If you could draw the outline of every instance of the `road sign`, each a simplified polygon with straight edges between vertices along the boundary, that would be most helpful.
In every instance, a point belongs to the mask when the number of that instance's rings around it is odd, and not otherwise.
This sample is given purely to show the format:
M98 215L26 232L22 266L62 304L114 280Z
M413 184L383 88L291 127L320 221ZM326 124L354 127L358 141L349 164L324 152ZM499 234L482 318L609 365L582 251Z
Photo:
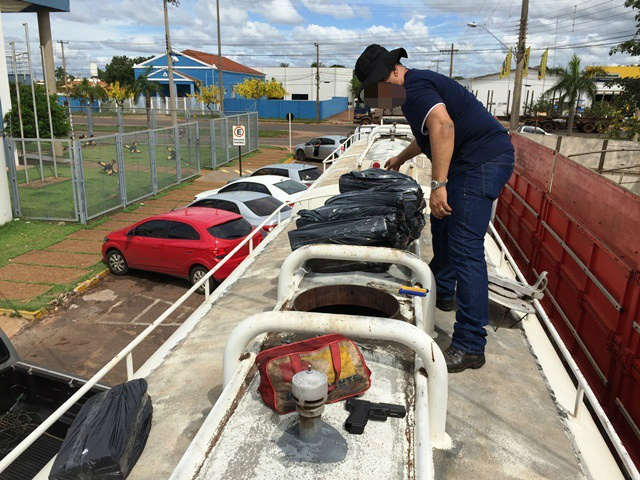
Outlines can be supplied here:
M246 146L246 133L244 125L237 125L233 127L233 146Z
M295 117L293 113L289 112L290 113L287 113L285 117L286 119L286 120L290 121L294 120Z

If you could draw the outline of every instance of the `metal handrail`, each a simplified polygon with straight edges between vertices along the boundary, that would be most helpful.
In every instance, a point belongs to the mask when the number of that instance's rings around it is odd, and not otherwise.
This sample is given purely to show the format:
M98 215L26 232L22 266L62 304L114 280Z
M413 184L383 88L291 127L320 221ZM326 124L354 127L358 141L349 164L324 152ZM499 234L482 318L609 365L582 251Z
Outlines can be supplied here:
M158 327L200 287L205 286L205 301L209 300L209 290L210 278L230 259L243 247L249 242L250 253L246 258L251 258L253 254L253 238L258 233L276 216L280 225L281 220L281 211L287 204L282 204L268 217L236 246L227 256L196 283L138 336L118 353L118 354L93 376L73 395L48 417L19 444L0 461L0 474L43 434L95 385L117 365L124 359L126 363L128 381L134 376L132 351Z
M346 245L317 244L304 246L290 253L282 263L278 280L277 299L282 300L293 284L295 271L306 261L312 259L340 260L345 261L366 261L400 265L404 266L412 270L420 282L422 287L428 290L427 296L422 297L422 322L425 332L432 337L436 336L434 324L436 303L436 284L434 276L427 264L414 254L406 251L392 248Z
M361 135L358 133L354 133L346 139L344 143L341 144L329 154L325 158L322 162L323 164L323 171L326 171L326 164L329 163L333 163L333 161L344 157L341 155L336 159L332 158L333 155L345 145L345 151L351 146L349 142L353 139L356 135ZM349 143L349 147L346 147L345 144Z

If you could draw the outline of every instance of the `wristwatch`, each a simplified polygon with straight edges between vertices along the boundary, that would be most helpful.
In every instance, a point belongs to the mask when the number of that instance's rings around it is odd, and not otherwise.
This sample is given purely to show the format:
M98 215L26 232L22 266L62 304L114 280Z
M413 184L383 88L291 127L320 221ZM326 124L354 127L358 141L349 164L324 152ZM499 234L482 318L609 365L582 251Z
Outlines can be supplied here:
M442 182L439 182L435 180L432 180L430 183L430 187L432 191L445 186L447 182L446 181Z

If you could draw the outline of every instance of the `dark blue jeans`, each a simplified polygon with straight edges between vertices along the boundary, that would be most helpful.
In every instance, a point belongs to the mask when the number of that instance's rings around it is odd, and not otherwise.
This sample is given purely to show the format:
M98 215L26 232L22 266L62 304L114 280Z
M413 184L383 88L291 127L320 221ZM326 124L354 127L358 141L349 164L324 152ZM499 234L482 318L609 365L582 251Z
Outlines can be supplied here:
M457 287L457 300L458 308L452 341L452 346L468 353L483 354L486 343L486 335L485 326L489 323L487 270L484 253L484 238L488 228L493 203L512 174L514 158L512 152L506 152L473 169L449 179L446 186L448 203L452 209L452 214L442 219L430 217L434 256L429 265L436 279L438 297L453 298Z

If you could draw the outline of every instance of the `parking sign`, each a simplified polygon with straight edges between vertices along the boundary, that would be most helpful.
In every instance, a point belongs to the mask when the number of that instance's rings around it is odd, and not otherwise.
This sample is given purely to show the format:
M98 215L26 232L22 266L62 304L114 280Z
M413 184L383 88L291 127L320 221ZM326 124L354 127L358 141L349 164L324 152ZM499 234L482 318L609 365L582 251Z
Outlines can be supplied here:
M242 125L233 126L233 146L246 146L246 136L245 127Z

